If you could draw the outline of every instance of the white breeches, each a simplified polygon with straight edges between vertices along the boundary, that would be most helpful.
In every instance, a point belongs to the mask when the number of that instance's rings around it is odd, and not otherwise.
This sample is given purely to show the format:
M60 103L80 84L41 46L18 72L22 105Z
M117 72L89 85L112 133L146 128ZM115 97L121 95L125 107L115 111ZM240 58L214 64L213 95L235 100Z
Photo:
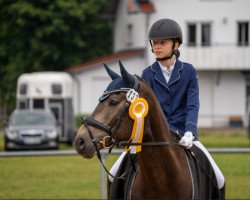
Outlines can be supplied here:
M209 160L214 170L217 180L218 186L220 189L224 186L225 182L225 179L222 173L217 165L210 154L204 146L198 141L193 141L193 145L194 144L203 151Z
M214 170L217 180L218 186L220 189L224 186L225 180L225 179L222 173L213 159L210 154L204 146L198 141L193 141L193 145L194 144L203 151L209 160ZM114 177L116 174L117 170L118 170L121 163L123 159L127 152L123 152L114 164L110 170L110 172ZM109 179L112 183L114 178L110 176L109 175Z

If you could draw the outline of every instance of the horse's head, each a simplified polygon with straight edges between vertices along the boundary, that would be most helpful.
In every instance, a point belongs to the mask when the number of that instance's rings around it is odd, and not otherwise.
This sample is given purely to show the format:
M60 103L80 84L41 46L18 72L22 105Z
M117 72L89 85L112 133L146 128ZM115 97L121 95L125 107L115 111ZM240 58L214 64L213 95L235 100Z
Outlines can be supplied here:
M77 133L75 140L75 145L77 152L86 158L92 158L96 151L108 146L114 141L129 141L133 127L134 122L131 118L128 113L129 106L131 101L138 96L146 98L145 90L143 88L147 87L145 83L137 77L132 75L128 73L124 67L121 62L119 62L121 74L121 76L111 70L108 66L104 65L107 72L112 80L103 94L99 99L99 103L90 117L85 118L84 122L80 127Z

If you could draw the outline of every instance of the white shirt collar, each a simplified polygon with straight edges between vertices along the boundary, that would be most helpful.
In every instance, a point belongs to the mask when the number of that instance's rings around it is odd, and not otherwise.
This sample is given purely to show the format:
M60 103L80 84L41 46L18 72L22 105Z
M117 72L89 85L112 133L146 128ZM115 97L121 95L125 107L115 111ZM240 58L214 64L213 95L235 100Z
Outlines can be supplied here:
M164 67L160 62L158 62L162 71L163 74L167 83L168 83L172 74L176 60L175 59L173 63L168 69L165 65Z
M165 66L160 63L162 62L156 61L158 62L160 67L163 72L165 71L169 71L172 72L176 61L176 58L173 63L169 68L169 69Z

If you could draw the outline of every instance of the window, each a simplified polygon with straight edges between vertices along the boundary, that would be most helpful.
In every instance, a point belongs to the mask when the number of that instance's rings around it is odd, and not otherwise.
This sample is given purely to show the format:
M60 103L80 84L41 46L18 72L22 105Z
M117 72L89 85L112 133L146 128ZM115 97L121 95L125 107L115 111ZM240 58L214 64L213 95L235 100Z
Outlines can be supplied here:
M33 102L33 108L36 109L44 109L44 99L34 99Z
M28 109L29 107L29 99L20 99L16 100L18 101L17 107L19 108L17 109Z
M211 44L211 27L209 23L203 23L205 24L201 24L201 45L204 46L210 46Z
M20 84L20 86L19 91L21 95L25 95L27 92L27 84Z
M238 22L238 45L241 46L247 46L249 43L249 23L247 22Z
M188 24L188 45L191 46L196 46L196 36L197 38L196 33L196 24Z
M133 45L133 25L132 24L128 24L127 27L127 44L126 42L127 47L129 47Z
M59 84L52 84L52 94L61 94L62 92L62 86Z
M204 46L211 46L211 23L188 23L187 28L187 32L188 36L187 37L188 41L187 42L188 46L195 46L199 45Z

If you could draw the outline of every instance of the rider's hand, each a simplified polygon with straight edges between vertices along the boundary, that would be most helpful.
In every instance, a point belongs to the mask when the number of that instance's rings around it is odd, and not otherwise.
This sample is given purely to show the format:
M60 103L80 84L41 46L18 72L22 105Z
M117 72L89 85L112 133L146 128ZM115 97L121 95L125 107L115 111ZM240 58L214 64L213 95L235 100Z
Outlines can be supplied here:
M194 136L193 136L192 132L188 131L189 132L186 132L179 142L178 144L185 147L186 149L190 149L192 147L193 143Z

